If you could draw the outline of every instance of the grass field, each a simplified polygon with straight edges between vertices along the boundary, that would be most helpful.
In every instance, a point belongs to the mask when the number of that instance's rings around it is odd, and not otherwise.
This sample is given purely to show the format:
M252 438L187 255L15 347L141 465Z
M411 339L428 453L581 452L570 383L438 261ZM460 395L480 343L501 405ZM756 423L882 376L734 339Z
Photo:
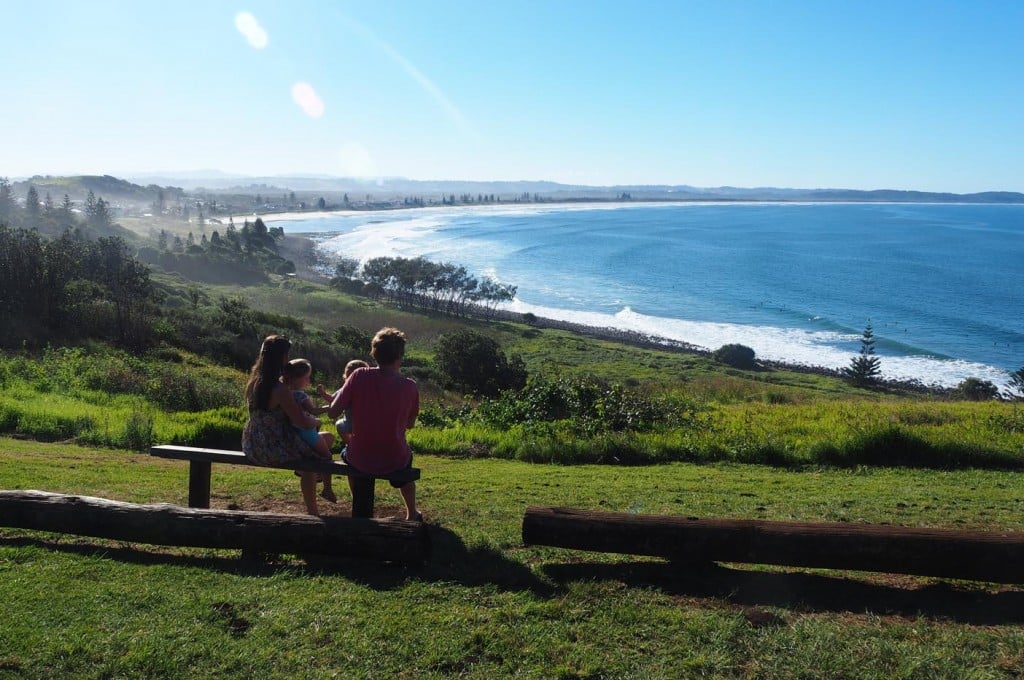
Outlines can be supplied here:
M696 572L656 560L523 546L519 533L524 509L533 504L686 516L878 522L917 526L1024 531L1024 499L1018 473L986 470L936 471L864 467L791 470L741 464L671 464L641 467L557 466L490 459L452 459L419 455L421 500L435 549L430 562L418 568L286 555L264 564L243 563L236 552L170 548L0 528L0 571L5 615L0 623L0 677L385 677L686 678L690 677L945 678L1018 677L1024 670L1024 588L891 575L720 565ZM135 502L185 503L188 465L115 450L0 439L0 487L90 495ZM214 466L213 507L300 512L297 483L291 474L274 470ZM377 489L379 514L398 514L398 496L385 487Z

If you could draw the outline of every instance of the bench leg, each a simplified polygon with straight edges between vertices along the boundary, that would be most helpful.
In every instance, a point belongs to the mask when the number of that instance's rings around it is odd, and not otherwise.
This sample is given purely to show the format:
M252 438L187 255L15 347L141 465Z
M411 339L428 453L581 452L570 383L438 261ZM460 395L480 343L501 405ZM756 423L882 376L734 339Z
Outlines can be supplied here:
M190 460L189 477L189 507L200 508L210 508L210 490L211 468L211 462Z
M372 518L373 516L375 498L375 479L369 478L349 477L349 483L353 498L352 507L352 518Z

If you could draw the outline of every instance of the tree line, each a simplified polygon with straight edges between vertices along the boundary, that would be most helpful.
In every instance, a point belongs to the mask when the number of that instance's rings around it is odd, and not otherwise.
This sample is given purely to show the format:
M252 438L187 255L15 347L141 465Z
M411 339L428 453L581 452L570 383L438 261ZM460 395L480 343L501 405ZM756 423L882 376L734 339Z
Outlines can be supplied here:
M461 265L434 262L422 257L410 258L381 256L371 259L362 264L352 258L344 258L336 265L333 286L377 298L383 298L392 303L423 307L435 311L456 315L464 315L472 309L483 309L486 314L492 313L499 303L510 301L515 297L518 286L500 283L487 276L477 277L471 274Z
M68 228L59 238L48 240L35 229L13 228L0 224L0 306L5 322L0 339L5 346L42 343L53 337L93 337L105 339L130 347L137 346L148 333L148 324L144 318L157 299L148 268L133 257L125 241L118 237L87 238L80 228Z
M76 228L102 235L109 235L114 227L113 218L113 209L110 203L90 190L81 209L75 207L69 195L65 193L59 203L54 198L48 191L41 197L35 186L29 185L23 202L19 204L8 179L0 176L0 224L25 229L37 229L44 234L57 235L67 228Z
M264 273L289 274L295 272L295 263L279 254L277 245L284 236L282 227L268 228L259 217L252 224L247 219L239 230L230 219L222 235L219 230L214 230L207 237L204 223L198 224L202 231L198 240L191 231L184 237L161 230L155 234L155 244L139 249L139 258L145 262L158 265L167 271L176 271L193 280L220 283L234 282L243 283L257 282L266 278Z

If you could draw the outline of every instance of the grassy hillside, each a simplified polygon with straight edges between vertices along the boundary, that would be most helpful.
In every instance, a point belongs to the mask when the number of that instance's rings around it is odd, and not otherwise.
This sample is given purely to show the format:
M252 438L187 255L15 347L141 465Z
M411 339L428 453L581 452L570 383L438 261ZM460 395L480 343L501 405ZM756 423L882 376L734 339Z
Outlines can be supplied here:
M747 465L667 465L613 472L605 466L563 466L422 457L421 505L427 516L435 553L421 568L283 555L259 566L238 561L238 552L157 547L0 528L0 565L4 586L5 615L0 623L0 677L278 677L789 678L984 678L1015 677L1024 672L1022 588L878 574L712 565L702 571L649 559L523 546L519 535L522 513L528 505L560 505L618 511L749 518L889 522L901 525L1021 531L1021 501L1015 473L983 471L819 470L811 474ZM32 488L132 501L185 503L188 465L125 452L0 439L0 489ZM213 506L300 512L296 479L288 472L230 467L214 469ZM398 513L398 496L381 487L378 508L383 516Z

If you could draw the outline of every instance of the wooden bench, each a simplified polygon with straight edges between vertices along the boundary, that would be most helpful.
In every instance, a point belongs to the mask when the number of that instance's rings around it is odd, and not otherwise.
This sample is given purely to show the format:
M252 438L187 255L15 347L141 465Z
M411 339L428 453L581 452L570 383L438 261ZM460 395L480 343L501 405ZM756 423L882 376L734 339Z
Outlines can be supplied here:
M190 461L188 507L199 508L209 508L211 471L212 463L242 465L266 468L247 459L241 451L202 448L174 445L157 445L150 448L151 455L163 458ZM420 470L416 468L407 468L388 475L373 475L359 471L341 461L308 459L272 467L279 469L295 470L347 476L352 482L353 494L352 517L368 518L373 516L375 489L375 480L380 479L398 482L411 482L420 479Z

